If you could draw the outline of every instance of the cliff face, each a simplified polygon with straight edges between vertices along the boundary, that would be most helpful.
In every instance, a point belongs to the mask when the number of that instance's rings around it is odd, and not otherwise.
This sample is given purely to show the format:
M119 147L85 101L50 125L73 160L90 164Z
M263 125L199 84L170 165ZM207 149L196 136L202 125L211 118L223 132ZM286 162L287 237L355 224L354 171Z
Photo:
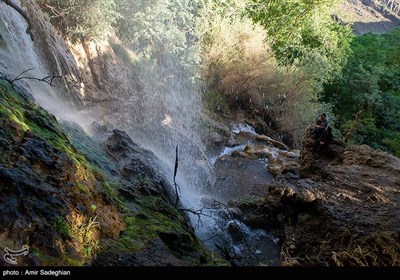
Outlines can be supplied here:
M384 33L392 29L400 26L400 2L396 0L347 0L339 5L335 13L340 21L340 22L352 24L353 30L356 35L361 35L367 33L375 33L379 34Z
M49 105L50 102L45 102L43 95L54 98L62 99L69 102L79 102L78 88L80 72L70 51L67 45L56 33L54 29L49 22L47 22L43 14L34 0L28 0L26 1L7 1L7 3L13 3L12 7L4 2L0 2L0 71L3 76L12 79L24 71L32 69L22 76L41 78L54 74L57 75L66 74L65 79L55 79L52 88L39 83L22 81L16 83L33 92L36 99L43 103L43 105ZM38 92L45 92L40 95Z

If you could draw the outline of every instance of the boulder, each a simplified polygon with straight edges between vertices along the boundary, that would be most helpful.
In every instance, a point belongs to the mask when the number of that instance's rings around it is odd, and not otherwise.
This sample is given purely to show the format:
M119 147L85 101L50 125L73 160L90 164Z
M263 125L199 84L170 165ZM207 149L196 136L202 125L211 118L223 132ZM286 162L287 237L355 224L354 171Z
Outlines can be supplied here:
M315 134L312 133L314 129L308 129L306 134L302 141L302 148L300 154L300 166L301 164L300 173L301 177L318 179L321 175L322 168L328 165L340 156L343 152L346 146L343 142L335 138L333 138L328 145L320 145L317 141Z

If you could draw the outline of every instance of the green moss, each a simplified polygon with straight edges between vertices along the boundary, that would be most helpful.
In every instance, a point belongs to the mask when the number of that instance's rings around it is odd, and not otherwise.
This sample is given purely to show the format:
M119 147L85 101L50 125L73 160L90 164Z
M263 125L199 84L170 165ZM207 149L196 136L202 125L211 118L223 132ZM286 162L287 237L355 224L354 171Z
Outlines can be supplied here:
M56 230L62 237L67 238L71 237L71 230L68 224L63 217L59 216L57 216L56 218L55 216L54 222L53 224Z
M62 257L61 258L57 257L53 257L44 253L41 251L33 247L31 247L30 249L29 247L30 254L31 254L38 258L42 266L61 266L59 265L66 266L82 266L84 263L84 261L79 259L71 258L70 256L66 255L62 255Z
M138 209L135 213L131 212L125 217L125 222L127 227L123 235L118 242L118 249L123 252L133 252L142 250L145 245L150 241L157 238L167 238L164 242L172 253L179 258L187 261L195 265L199 265L200 261L197 252L205 256L208 254L202 246L197 240L194 234L187 225L184 217L178 210L159 196L144 195L136 194L135 201Z
M82 191L85 192L85 193L90 195L91 193L88 187L80 183L77 183L77 187Z
M119 196L117 192L117 191L119 188L118 184L116 183L112 183L105 181L103 181L103 187L102 192L104 196L108 198L116 204L121 212L126 213L128 212L128 207L127 209L126 205Z

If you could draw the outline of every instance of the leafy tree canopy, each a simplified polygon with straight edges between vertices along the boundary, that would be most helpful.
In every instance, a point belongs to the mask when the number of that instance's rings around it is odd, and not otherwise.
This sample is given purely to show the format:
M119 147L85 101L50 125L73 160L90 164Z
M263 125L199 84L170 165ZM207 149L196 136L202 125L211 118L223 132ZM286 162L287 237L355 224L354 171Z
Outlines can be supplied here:
M114 0L37 0L40 6L47 16L52 24L65 36L73 40L84 38L91 39L103 38L111 31L113 30L113 25L120 16L120 15L116 10L116 4Z
M352 143L367 144L375 148L391 151L400 157L400 70L398 57L400 50L400 29L397 29L383 35L367 34L356 38L351 45L352 53L342 75L331 84L327 85L322 95L322 99L333 104L334 112L339 120L340 125L338 127Z
M339 73L346 60L350 43L352 38L351 29L347 26L341 26L332 19L331 14L333 4L339 2L334 0L251 0L247 7L247 11L254 21L263 25L266 29L272 44L271 45L272 49L279 60L285 64L291 64L302 59L316 54L319 61L321 59L327 62L327 78Z

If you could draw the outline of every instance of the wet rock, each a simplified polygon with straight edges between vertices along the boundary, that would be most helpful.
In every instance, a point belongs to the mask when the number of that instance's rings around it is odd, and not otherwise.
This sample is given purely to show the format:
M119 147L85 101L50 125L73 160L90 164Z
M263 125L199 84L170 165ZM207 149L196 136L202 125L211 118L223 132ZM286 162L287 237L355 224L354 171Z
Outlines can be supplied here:
M239 242L243 240L245 236L244 235L242 230L236 221L229 221L226 226L227 230L231 237L234 242Z
M257 144L249 144L245 147L244 151L249 157L256 158L265 158L270 154L266 146Z
M111 133L107 126L102 125L96 122L92 122L89 126L88 129L89 133L94 137L100 139L104 139L108 137Z
M134 253L124 253L116 251L107 251L107 253L99 254L94 262L94 266L186 266L190 265L190 264L177 258L170 251L163 241L159 238L156 238L148 243L146 247L142 250L138 252Z
M282 142L276 140L272 138L265 135L257 135L256 140L266 142L268 144L281 149L285 150L289 150L289 147Z
M299 160L285 158L283 157L277 157L279 158L274 158L270 160L267 168L269 172L275 176L278 176L282 174L289 173L298 174L299 172L300 165L298 161Z
M266 161L250 159L243 155L245 157L238 157L226 156L219 158L215 164L215 171L218 176L214 185L210 192L216 199L224 202L241 197L245 194L252 195L250 194L260 195L266 192L266 186L270 184L273 178L266 170Z
M243 151L233 151L231 155L233 157L235 157L248 158L248 159L251 158L248 153L247 153Z
M298 159L300 156L300 150L292 150L290 151L278 150L278 154L283 157L293 159Z
M234 139L231 137L226 144L227 147L235 147L240 145L240 143L235 139Z
M218 144L222 143L224 139L223 139L222 135L217 132L214 131L210 133L209 138L212 143Z

